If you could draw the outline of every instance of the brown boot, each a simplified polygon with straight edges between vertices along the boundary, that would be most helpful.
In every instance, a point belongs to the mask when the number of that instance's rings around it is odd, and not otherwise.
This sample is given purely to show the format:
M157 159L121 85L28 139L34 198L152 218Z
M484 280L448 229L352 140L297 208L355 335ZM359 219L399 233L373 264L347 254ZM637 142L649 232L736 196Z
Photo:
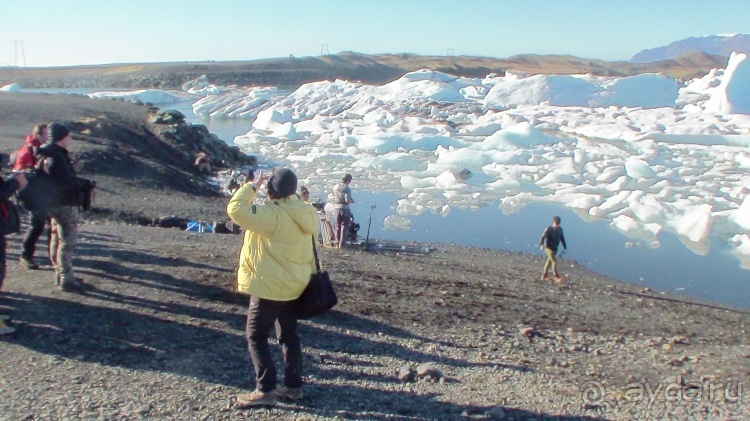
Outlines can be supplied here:
M543 281L548 279L548 275L549 274L546 273L542 274L542 275L540 279L543 280Z
M237 396L237 402L240 407L267 406L272 406L276 404L277 400L277 392L274 390L267 392L263 392L256 390L251 393L245 394L241 394Z
M284 386L277 389L277 393L280 397L292 400L299 400L303 398L302 388L291 388Z
M35 270L39 269L39 265L34 262L33 258L29 258L21 256L19 260L19 264L26 269L31 270Z

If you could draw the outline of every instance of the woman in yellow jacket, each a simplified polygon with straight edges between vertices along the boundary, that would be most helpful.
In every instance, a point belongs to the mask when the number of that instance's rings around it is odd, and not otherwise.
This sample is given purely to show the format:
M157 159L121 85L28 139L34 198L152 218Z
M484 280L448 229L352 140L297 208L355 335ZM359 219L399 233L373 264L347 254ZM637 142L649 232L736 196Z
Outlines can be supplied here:
M302 399L302 357L301 346L297 333L296 299L301 295L315 269L313 243L318 230L318 217L313 207L299 199L296 194L297 176L290 170L276 167L269 178L261 172L255 182L243 185L234 194L227 207L228 214L235 223L246 230L240 256L238 275L238 291L251 296L248 314L246 336L256 375L256 390L251 393L238 395L237 400L240 406L274 405L279 397L294 399ZM284 358L284 387L276 388L276 373L268 343L268 332L274 324ZM253 203L258 188L267 180L268 199L259 206Z

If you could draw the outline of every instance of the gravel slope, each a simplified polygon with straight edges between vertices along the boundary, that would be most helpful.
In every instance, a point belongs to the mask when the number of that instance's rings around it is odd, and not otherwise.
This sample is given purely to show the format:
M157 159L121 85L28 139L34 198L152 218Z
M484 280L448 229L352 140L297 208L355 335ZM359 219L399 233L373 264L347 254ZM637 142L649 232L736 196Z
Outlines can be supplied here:
M234 265L239 236L186 233L182 231L107 223L90 223L82 225L78 273L90 287L83 295L63 293L53 287L50 268L29 272L12 263L0 302L0 313L11 314L18 334L0 341L4 364L0 365L0 419L447 419L659 419L667 407L670 414L690 414L700 419L747 419L749 407L737 390L738 382L748 383L750 354L745 328L749 317L746 312L718 308L636 288L597 275L575 265L570 268L570 280L561 286L535 280L538 257L486 250L440 246L428 254L371 253L358 250L323 250L322 257L338 288L342 304L326 316L302 323L300 330L305 354L305 398L299 403L280 402L276 407L241 411L233 406L233 396L253 388L253 374L243 334L247 299L234 293ZM730 383L729 395L720 392L690 403L685 400L694 390ZM628 385L638 383L660 391L653 403L645 393L640 399ZM401 377L410 377L405 364L435 375L404 382ZM18 236L10 237L9 261L18 257ZM671 385L682 401L674 402L662 391ZM605 396L586 395L604 390Z

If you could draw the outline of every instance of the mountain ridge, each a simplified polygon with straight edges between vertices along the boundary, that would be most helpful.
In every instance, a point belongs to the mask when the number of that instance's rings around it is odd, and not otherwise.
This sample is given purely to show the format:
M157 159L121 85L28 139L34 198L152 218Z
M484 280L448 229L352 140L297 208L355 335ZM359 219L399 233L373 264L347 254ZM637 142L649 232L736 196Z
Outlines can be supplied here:
M643 50L636 54L631 58L631 62L638 63L647 63L656 61L669 59L689 53L703 52L702 53L721 55L728 57L733 51L750 53L750 34L735 34L731 36L713 35L701 37L691 37L670 43L666 46L657 47Z
M424 56L408 53L371 55L354 52L343 52L324 56L272 58L248 61L147 63L136 63L36 68L0 67L0 86L16 82L24 88L69 88L178 89L185 82L205 74L211 83L226 85L261 86L281 86L292 87L313 81L342 79L371 84L383 84L396 79L409 72L425 68L464 77L480 78L492 73L503 75L509 71L530 74L590 74L600 76L623 77L646 73L663 73L678 79L701 77L713 68L724 67L728 58L723 56L703 53L689 53L666 60L647 63L636 63L625 61L609 61L582 58L568 55L517 55L503 59L475 56Z

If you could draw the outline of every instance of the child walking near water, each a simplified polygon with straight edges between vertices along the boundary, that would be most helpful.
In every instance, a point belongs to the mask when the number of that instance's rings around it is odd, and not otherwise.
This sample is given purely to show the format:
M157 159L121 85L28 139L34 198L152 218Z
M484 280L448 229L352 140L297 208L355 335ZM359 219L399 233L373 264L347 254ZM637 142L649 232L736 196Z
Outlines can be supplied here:
M562 282L563 280L559 274L557 268L556 257L560 242L567 251L567 247L562 227L560 226L561 220L559 216L554 216L552 220L552 225L547 227L542 234L540 241L540 248L546 253L547 257L544 267L544 271L541 277L542 281L548 279L548 271L551 265L556 282Z

